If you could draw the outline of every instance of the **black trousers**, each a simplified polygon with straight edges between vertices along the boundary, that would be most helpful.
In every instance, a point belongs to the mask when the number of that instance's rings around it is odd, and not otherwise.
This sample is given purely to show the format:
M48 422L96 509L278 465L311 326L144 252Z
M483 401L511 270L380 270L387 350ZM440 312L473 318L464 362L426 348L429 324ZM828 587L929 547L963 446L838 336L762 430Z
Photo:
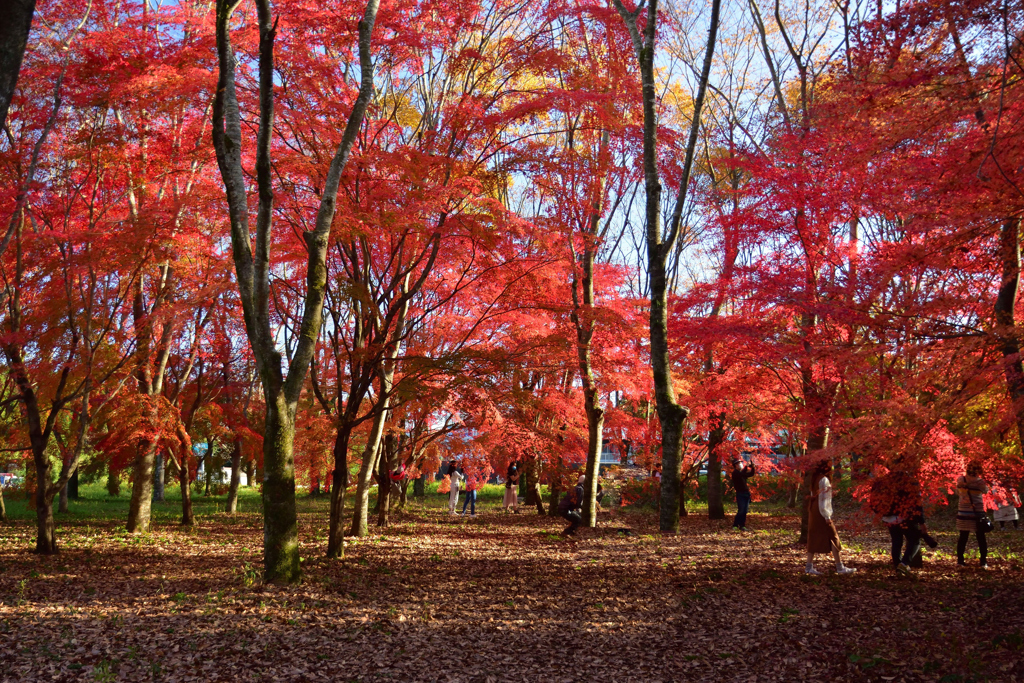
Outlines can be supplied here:
M958 563L964 564L964 555L969 536L971 532L967 531L960 531L957 547L957 551ZM985 532L980 531L976 531L975 534L978 544L981 564L986 564L987 556L987 541Z
M582 521L580 512L575 510L569 510L562 513L562 517L571 523L569 527L562 533L566 535L571 535L575 534Z
M915 556L920 552L922 535L916 522L905 525L889 525L889 530L892 542L891 549L892 564L895 566L901 563L910 566ZM902 551L904 542L906 540L906 550Z

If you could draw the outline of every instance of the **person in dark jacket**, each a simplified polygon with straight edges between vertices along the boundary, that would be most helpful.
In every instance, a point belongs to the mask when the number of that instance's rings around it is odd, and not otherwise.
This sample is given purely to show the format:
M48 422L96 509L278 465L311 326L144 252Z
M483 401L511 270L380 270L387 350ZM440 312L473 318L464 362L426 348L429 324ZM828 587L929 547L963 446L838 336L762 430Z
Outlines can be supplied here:
M915 561L920 552L922 539L926 539L931 547L935 547L936 543L928 534L923 513L921 489L919 484L906 470L894 470L883 480L885 492L890 501L887 513L882 519L887 524L892 543L891 548L892 563L897 573L910 576L912 563L919 566Z
M584 493L583 483L584 477L581 475L576 486L564 496L560 500L558 508L560 515L565 519L570 522L570 526L565 529L562 533L563 536L574 536L582 520L581 509Z
M746 518L749 508L751 497L747 481L751 477L755 475L756 471L753 463L748 463L737 457L733 462L733 470L731 476L731 481L736 492L737 512L733 522L733 530L745 531Z

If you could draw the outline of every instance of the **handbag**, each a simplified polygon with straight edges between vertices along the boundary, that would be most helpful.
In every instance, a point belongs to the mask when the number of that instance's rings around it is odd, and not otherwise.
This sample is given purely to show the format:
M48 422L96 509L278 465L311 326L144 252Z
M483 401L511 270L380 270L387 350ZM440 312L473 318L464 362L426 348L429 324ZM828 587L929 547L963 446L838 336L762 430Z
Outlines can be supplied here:
M976 523L976 533L984 534L994 531L994 525L992 521L984 511L984 509L981 511L973 510L978 516ZM973 508L973 500L972 502L972 510Z

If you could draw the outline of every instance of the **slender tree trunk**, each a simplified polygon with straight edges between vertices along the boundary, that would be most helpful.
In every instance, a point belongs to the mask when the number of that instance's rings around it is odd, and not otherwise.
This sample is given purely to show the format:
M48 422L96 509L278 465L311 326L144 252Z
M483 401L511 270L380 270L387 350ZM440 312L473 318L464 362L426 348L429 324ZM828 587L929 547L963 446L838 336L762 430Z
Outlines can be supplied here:
M712 0L708 39L698 92L694 100L694 110L683 170L667 236L662 234L661 213L663 209L661 199L662 187L658 167L657 144L658 121L657 116L658 84L655 78L655 60L658 13L657 0L651 0L632 11L626 9L620 0L613 0L616 9L629 31L640 71L643 107L643 152L646 201L645 205L648 278L651 299L649 320L650 350L657 411L662 430L662 472L659 526L663 532L678 532L683 423L690 412L677 403L672 378L667 329L667 295L668 289L667 262L678 238L699 131L703 104L708 86L718 27L721 0ZM641 32L637 20L641 12L646 12L646 22Z
M726 415L723 411L713 416L714 426L709 433L708 448L707 480L708 514L709 519L716 520L725 519L723 483L721 475L721 464L718 447L724 442L725 432L724 424Z
M192 506L190 482L191 478L190 473L190 453L183 447L181 452L179 472L179 479L182 501L182 512L181 525L187 527L192 527L194 523L194 518Z
M58 512L63 514L68 512L68 486L67 484L63 487L62 487L59 493L58 504Z
M331 558L339 558L344 556L344 510L345 494L348 484L348 448L350 432L350 428L347 424L339 427L333 451L334 469L332 473L327 556Z
M414 481L413 496L418 500L423 500L425 497L425 487L427 476L426 474L422 474Z
M8 518L6 512L6 508L4 500L2 486L0 486L0 522L7 522Z
M251 487L255 487L255 476L256 464L254 459L250 459L245 464L244 470L246 474L246 486Z
M235 59L230 38L231 16L239 4L230 0L217 0L216 35L218 58L218 82L212 109L212 139L228 202L233 258L247 336L258 367L266 404L263 471L264 547L264 579L269 582L293 583L300 580L293 448L295 413L321 330L327 279L326 263L330 232L336 213L338 188L374 90L371 39L379 0L369 0L358 28L360 87L340 141L325 175L314 227L303 234L307 250L307 267L302 316L286 375L271 322L270 303L270 258L274 194L272 175L271 143L274 133L274 43L278 24L268 0L255 0L259 27L259 118L255 163L258 199L255 238L249 227L249 200L242 158L242 127L235 80Z
M238 491L240 483L241 455L241 439L237 437L234 441L231 462L231 469L230 482L225 511L231 515L237 512Z
M582 515L584 524L591 528L597 526L597 489L599 478L600 455L603 443L602 435L604 420L604 410L600 407L597 389L584 390L588 422L588 450L585 475L585 485Z
M153 495L153 502L164 502L165 498L165 473L166 471L164 454L162 448L156 452L155 461Z
M399 503L397 509L399 511L404 510L407 502L408 479L404 479L399 486L400 490L400 498Z
M108 475L106 485L108 496L113 497L119 496L120 492L120 473L112 467L108 467Z
M207 447L206 454L204 458L204 473L205 487L204 496L209 498L211 485L213 477L214 466L214 440L212 437L207 439Z
M79 486L79 471L77 466L68 482L67 490L69 499L78 500L80 499Z
M553 518L558 516L558 512L557 510L561 492L556 479L549 486L549 502L548 515Z
M151 508L153 496L153 479L155 465L156 449L152 443L146 442L139 444L133 472L132 493L126 530L130 533L147 533L150 529Z
M392 500L392 483L389 475L393 462L396 446L396 439L393 433L388 433L384 438L384 451L380 461L380 470L378 474L378 517L377 526L384 528L388 526L390 521L389 517Z
M351 536L364 537L368 534L369 498L369 493L372 482L372 476L377 466L381 451L383 431L387 412L388 400L386 393L382 399L383 403L375 414L364 451L357 482L356 498L354 503L353 520L351 530ZM390 382L388 382L388 391L390 391Z

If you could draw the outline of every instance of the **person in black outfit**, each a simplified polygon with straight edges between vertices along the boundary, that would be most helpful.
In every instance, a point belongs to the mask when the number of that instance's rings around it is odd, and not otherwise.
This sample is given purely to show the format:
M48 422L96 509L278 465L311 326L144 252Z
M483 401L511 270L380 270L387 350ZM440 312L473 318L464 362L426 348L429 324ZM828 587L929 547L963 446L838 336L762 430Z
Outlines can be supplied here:
M889 500L887 513L882 519L887 524L891 539L891 559L893 567L901 574L910 575L910 567L921 567L921 544L923 539L932 549L938 544L928 533L923 513L922 497L919 483L906 471L895 469L881 481L883 495Z
M581 511L581 507L584 494L584 489L582 483L583 477L581 476L577 485L563 497L559 503L558 509L562 517L570 522L570 526L565 529L562 533L563 536L571 536L575 534L582 520Z
M737 513L733 522L733 530L744 531L751 498L747 480L756 474L754 464L746 462L739 458L733 460L733 468L731 479L733 486L736 491Z

